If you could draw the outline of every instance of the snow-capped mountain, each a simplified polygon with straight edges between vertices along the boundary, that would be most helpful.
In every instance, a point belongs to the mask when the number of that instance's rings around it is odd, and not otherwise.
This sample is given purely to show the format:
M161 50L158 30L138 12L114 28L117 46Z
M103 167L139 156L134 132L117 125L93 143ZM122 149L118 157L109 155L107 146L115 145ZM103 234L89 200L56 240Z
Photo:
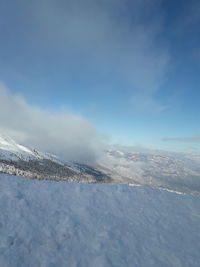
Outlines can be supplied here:
M41 159L42 157L42 155L41 155L35 151L28 148L17 143L7 135L0 135L0 159L11 160L19 160L19 159L28 161L30 159Z
M14 152L21 152L21 153L23 152L32 154L31 150L30 150L23 146L18 144L12 139L9 137L5 135L0 135L0 149Z
M71 181L94 182L108 182L112 179L100 171L99 171L94 168L90 167L83 164L60 160L57 156L41 152L34 149L31 149L17 143L9 137L4 135L0 135L0 172L5 173L24 176L36 179L43 179L60 180Z

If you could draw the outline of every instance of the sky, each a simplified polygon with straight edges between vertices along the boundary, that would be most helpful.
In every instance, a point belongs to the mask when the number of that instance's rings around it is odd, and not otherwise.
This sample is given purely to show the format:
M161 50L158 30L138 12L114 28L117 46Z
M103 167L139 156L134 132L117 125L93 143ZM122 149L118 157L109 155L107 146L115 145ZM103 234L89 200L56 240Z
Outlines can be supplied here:
M1 130L8 133L22 143L30 144L44 150L51 150L66 156L94 158L93 152L106 143L112 143L158 149L189 152L200 152L200 127L199 123L200 111L200 48L199 44L200 38L199 30L200 22L200 2L196 0L185 1L181 0L83 0L41 0L19 1L0 0L0 126Z

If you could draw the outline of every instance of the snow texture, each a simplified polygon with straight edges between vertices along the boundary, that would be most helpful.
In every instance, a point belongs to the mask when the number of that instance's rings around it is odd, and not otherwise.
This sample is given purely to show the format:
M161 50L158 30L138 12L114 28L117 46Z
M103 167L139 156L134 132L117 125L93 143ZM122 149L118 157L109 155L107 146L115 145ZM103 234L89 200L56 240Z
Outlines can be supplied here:
M138 187L114 184L87 184L32 180L16 176L0 175L0 267L93 267L112 266L116 267L129 266L150 266L200 267L200 198L189 195L182 195L142 186Z

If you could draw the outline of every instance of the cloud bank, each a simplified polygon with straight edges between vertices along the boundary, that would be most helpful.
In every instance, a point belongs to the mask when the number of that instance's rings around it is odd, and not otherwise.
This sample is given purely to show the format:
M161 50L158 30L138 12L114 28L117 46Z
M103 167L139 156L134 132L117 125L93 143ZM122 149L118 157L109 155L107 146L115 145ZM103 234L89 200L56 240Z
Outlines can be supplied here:
M54 153L68 160L90 163L94 162L96 158L103 140L102 136L88 120L81 116L73 114L63 113L53 113L35 106L29 105L23 97L11 94L4 84L0 82L0 131L9 135L17 141L24 145L44 151Z

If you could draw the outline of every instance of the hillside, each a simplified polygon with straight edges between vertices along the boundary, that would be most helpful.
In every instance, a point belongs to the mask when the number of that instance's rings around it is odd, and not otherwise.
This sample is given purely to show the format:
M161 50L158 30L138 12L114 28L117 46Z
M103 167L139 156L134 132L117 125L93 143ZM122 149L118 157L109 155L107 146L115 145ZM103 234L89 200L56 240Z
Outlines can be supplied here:
M99 157L92 164L88 165L78 162L72 162L68 160L59 158L58 156L43 152L23 146L17 143L9 137L0 135L0 173L4 173L22 176L40 180L72 181L92 183L109 183L113 182L127 184L144 185L169 190L176 191L182 193L191 194L200 196L200 159L198 155L171 153L163 151L134 151L134 147L131 151L113 149L109 149L101 152Z
M68 181L74 181L94 183L111 182L112 178L102 172L98 170L93 167L83 164L70 162L60 159L56 156L51 154L41 152L35 149L31 149L27 147L21 145L17 143L9 137L4 135L0 135L0 173L5 173L15 175L19 175L30 178L35 179L42 180L49 179L47 180Z

